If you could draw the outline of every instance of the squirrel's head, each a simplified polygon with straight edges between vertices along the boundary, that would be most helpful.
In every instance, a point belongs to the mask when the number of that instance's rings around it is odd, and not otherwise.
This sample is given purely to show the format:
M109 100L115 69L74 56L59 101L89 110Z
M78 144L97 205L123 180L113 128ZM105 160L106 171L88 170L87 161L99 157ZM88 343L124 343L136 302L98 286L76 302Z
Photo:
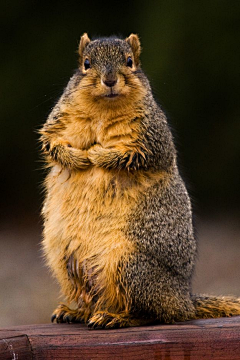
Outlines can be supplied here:
M122 100L126 104L127 100L132 101L136 100L145 93L143 84L140 79L141 77L140 63L139 58L141 50L140 42L137 35L132 34L124 40L111 37L109 38L102 38L91 41L86 33L81 38L79 46L80 63L79 67L82 77L79 89L82 96L91 98L94 102L108 104L108 106L115 105L119 106Z

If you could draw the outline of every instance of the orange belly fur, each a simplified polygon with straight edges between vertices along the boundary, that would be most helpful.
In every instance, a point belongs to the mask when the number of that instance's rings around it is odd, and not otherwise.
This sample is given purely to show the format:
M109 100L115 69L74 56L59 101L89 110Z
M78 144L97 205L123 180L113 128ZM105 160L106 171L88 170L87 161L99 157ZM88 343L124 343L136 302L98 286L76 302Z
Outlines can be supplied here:
M138 172L137 176L126 171L110 170L94 167L84 171L70 171L62 168L56 164L51 170L46 180L47 196L43 210L43 214L45 218L44 238L43 245L48 264L57 278L66 296L71 300L72 291L66 268L66 259L74 253L79 264L87 264L87 269L94 269L93 274L99 294L98 307L107 306L115 310L121 309L125 306L122 294L118 293L116 284L119 283L119 274L118 267L121 262L126 263L132 254L136 252L134 243L126 238L125 232L128 215L134 210L146 189L161 179L166 178L166 174L161 172L155 173Z

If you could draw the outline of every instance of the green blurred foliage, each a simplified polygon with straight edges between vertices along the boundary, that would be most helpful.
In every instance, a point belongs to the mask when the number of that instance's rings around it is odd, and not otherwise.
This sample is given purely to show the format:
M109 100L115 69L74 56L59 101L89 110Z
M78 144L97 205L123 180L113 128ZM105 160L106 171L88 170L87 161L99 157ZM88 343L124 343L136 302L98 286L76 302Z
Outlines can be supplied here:
M3 214L35 211L39 211L41 200L40 187L43 177L42 164L39 156L36 130L44 123L48 113L62 91L73 71L77 66L77 56L76 51L80 35L87 31L90 36L120 34L127 37L131 32L139 33L143 47L142 65L152 84L156 97L170 116L170 121L173 127L181 165L185 176L189 180L192 194L201 210L225 208L230 209L238 207L240 196L238 189L240 177L239 157L240 159L240 100L239 74L240 64L240 2L220 0L186 1L181 0L159 1L117 1L113 2L73 1L57 1L45 2L37 0L28 0L22 1L12 0L1 4L0 23L2 39L0 65L1 80L0 85L1 96L0 109L1 122L0 143L1 180L0 185L2 190Z

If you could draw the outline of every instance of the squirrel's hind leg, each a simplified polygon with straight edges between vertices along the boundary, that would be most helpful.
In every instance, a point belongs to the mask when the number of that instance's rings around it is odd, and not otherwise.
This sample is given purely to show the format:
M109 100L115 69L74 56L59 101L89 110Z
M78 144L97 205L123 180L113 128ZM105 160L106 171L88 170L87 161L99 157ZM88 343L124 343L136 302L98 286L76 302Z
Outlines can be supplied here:
M123 312L116 314L111 313L106 311L98 311L89 319L88 326L91 329L104 329L119 328L124 327L145 326L143 325L151 324L155 322L153 319L143 319L145 318L140 319L132 317L129 313Z
M71 309L67 306L64 304L59 304L58 306L53 313L51 317L51 321L53 322L55 321L58 323L83 323L85 322L86 314L83 310L78 308L76 309Z

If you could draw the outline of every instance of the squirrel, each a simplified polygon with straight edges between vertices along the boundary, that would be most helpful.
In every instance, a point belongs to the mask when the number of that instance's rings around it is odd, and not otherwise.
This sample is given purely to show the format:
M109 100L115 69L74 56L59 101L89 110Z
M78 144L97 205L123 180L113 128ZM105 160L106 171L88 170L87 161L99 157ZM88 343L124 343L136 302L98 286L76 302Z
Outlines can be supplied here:
M79 66L40 131L43 154L49 171L44 183L46 195L42 213L44 221L43 238L43 250L48 265L57 279L68 301L68 305L61 303L52 314L52 322L85 322L89 328L111 328L144 325L150 323L171 323L192 319L240 315L240 299L232 297L219 297L191 294L191 281L195 263L197 246L192 223L192 211L190 198L178 170L176 150L166 116L155 100L148 80L140 66L141 45L138 36L132 33L126 40L113 37L90 40L86 32L81 38L79 46ZM68 306L72 301L76 304L74 310Z

